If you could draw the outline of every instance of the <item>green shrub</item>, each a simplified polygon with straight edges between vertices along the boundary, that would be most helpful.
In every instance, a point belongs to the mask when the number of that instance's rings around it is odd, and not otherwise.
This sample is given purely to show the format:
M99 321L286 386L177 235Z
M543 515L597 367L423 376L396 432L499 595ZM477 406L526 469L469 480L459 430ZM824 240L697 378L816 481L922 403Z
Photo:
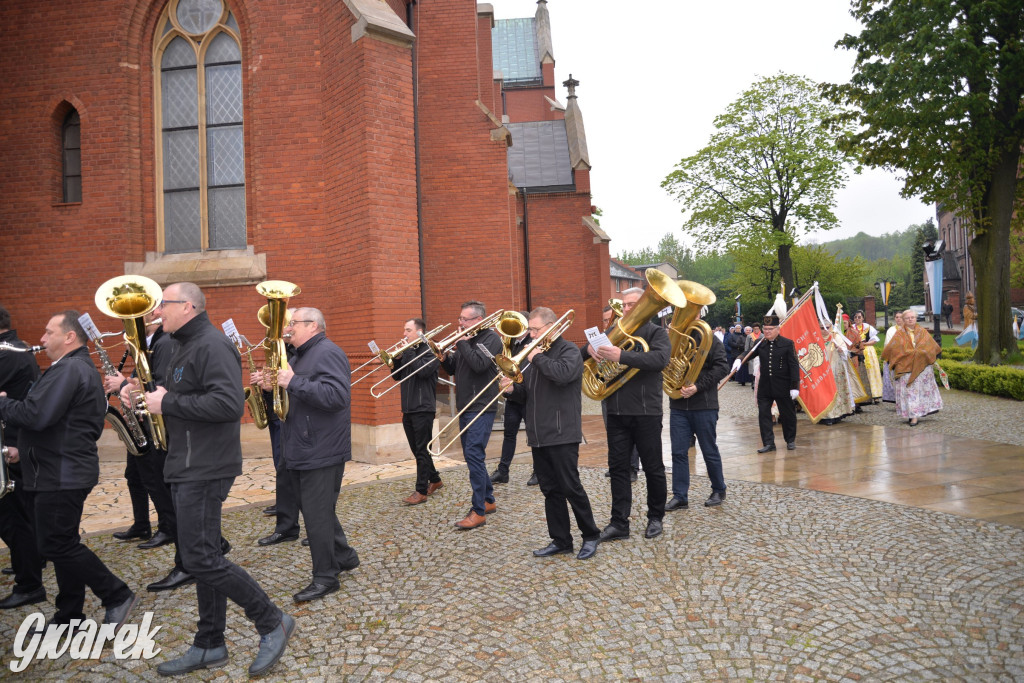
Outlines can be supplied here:
M948 350L943 352L943 357L937 362L947 373L950 386L952 388L996 396L1002 396L1024 401L1024 370L1015 368L990 366L959 362L951 358Z

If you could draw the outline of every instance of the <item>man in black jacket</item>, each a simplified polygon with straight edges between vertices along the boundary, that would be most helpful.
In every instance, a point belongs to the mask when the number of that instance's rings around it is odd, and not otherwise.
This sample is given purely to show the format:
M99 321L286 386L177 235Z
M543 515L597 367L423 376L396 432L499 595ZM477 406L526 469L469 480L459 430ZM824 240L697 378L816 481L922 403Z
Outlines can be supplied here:
M392 377L397 381L403 381L400 388L403 427L411 450L416 461L417 475L414 492L402 501L408 505L422 504L428 500L428 496L443 486L427 447L431 437L436 411L436 390L439 363L434 355L418 346L406 349L399 357L393 359ZM425 320L414 318L404 322L403 333L406 342L414 342L426 329Z
M667 494L661 439L663 412L662 372L669 360L670 346L667 334L663 328L649 322L636 330L633 335L644 339L648 346L647 353L638 347L630 352L613 346L604 346L595 350L589 345L581 352L599 361L606 360L639 369L638 373L603 401L607 416L606 425L612 500L611 522L601 533L601 542L630 537L629 520L632 502L630 475L630 456L634 446L638 449L647 484L648 522L644 537L653 538L661 534ZM628 316L644 293L640 288L631 288L622 293L624 316Z
M359 566L359 557L349 543L335 511L346 463L351 459L350 368L346 354L327 337L324 317L319 309L304 307L296 310L285 328L291 332L291 343L296 350L290 368L277 371L277 384L287 391L290 405L287 418L281 424L281 454L306 525L313 566L313 580L307 587L293 596L296 602L305 602L323 597L338 590L338 574Z
M11 594L0 602L0 609L10 609L44 601L46 596L41 573L42 561L37 550L31 513L32 499L25 489L20 464L11 462L8 466L8 473L15 485L14 491L0 499L0 537L10 550L12 568L14 573L15 583ZM17 401L23 400L40 374L34 353L0 350L0 392ZM7 309L0 305L0 342L27 350L27 345L18 338L16 330L11 329L11 318ZM4 445L17 447L19 430L12 423L3 427Z
M137 597L91 550L81 543L79 532L84 503L92 488L98 483L99 465L96 443L102 433L107 403L100 379L84 344L87 338L78 321L79 312L71 310L52 316L40 341L52 363L21 402L0 394L0 420L19 429L18 446L11 454L12 461L24 460L23 483L31 498L37 549L42 558L53 562L59 591L55 601L57 610L50 624L69 624L73 619L85 620L83 610L86 585L100 598L107 611L103 623L123 624Z
M177 520L179 550L185 571L196 578L200 625L192 646L182 657L159 664L160 675L177 675L226 663L228 658L224 640L227 598L242 606L261 636L258 654L248 671L253 677L264 674L279 660L295 627L294 619L280 610L248 573L224 558L221 543L221 507L241 469L240 421L244 410L240 354L229 338L211 324L205 310L205 297L194 283L175 283L166 288L157 311L163 319L163 327L179 345L169 363L163 385L144 395L151 414L163 415L169 442L164 475L171 489Z
M719 410L718 385L729 372L729 366L723 344L712 334L710 350L694 384L681 388L682 398L670 399L670 431L672 451L672 488L673 496L666 506L666 510L687 509L690 480L688 451L695 434L699 444L711 483L712 492L704 505L709 507L720 505L726 494L721 458L717 445L716 430Z
M764 453L776 450L770 406L775 402L779 410L779 420L782 425L783 435L789 450L796 449L796 416L794 402L799 395L800 371L793 341L780 335L779 318L775 315L766 315L763 322L764 340L758 349L758 356L760 363L760 375L757 392L758 418L763 447L756 452Z
M461 410L469 406L459 419L459 430L474 422L461 438L464 457L468 465L472 495L471 509L465 518L455 523L456 529L463 530L478 528L486 523L485 515L496 511L492 485L486 469L486 446L490 437L497 408L495 403L484 412L484 408L499 392L498 382L492 383L488 391L476 397L494 378L497 371L493 361L477 347L481 345L495 356L502 352L502 338L492 329L488 328L475 334L472 338L463 338L456 343L454 353L447 356L442 362L442 367L455 379L457 408ZM460 329L466 329L479 322L487 315L483 303L474 300L463 304L459 319Z
M514 457L520 428L524 419L522 404L506 400L504 405L503 422L503 440L500 460L496 469L491 475L491 484L508 483L510 466ZM528 334L512 341L509 347L509 357L515 356L526 347L530 340ZM527 481L527 485L538 485L538 480L534 471Z
M529 366L522 368L523 382L517 385L505 377L500 383L512 402L521 405L526 422L527 440L533 451L534 469L545 500L545 510L551 544L532 553L538 557L546 557L574 551L566 502L573 510L583 541L578 559L588 559L596 553L600 533L594 519L589 499L581 483L578 468L579 443L582 439L581 396L583 361L576 346L559 336L545 352L536 347L528 356ZM530 340L540 339L548 333L557 318L551 309L539 306L528 315Z

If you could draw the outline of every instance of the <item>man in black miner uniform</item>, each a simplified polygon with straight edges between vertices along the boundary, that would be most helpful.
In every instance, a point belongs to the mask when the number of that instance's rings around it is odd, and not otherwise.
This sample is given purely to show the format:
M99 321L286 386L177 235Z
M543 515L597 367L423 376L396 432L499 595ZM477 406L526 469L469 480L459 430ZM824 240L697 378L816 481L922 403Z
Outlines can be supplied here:
M572 552L573 545L566 502L571 506L584 542L577 559L588 559L596 553L600 533L594 519L589 499L581 483L578 468L579 443L582 439L581 396L583 361L576 346L559 336L545 353L535 348L528 356L529 365L523 369L523 383L515 384L506 377L501 380L502 389L509 395L510 403L521 404L525 416L528 442L533 451L534 467L545 502L545 510L551 544L532 553L539 558ZM528 321L531 341L538 339L548 333L557 318L551 309L539 306L530 313Z
M92 488L98 483L99 465L96 443L103 429L106 403L102 385L85 344L86 336L77 320L79 313L71 310L52 316L40 341L52 363L21 402L0 394L0 419L19 430L17 447L11 449L11 461L15 462L24 455L23 484L31 499L37 549L40 555L54 564L58 588L52 624L69 624L73 619L85 620L83 611L86 585L100 598L106 611L103 623L123 625L137 597L81 540L79 533L84 503Z
M490 476L492 484L509 483L509 469L515 454L519 430L524 418L522 403L506 400L504 405L503 424L503 439L501 457L497 468ZM521 338L513 341L510 345L510 357L518 354L530 341L529 335L525 335ZM534 471L527 481L527 485L538 485L538 479Z
M297 603L321 598L339 589L338 574L359 566L358 554L349 544L335 511L346 463L351 459L350 368L346 354L327 337L324 317L318 309L303 307L296 310L287 325L295 351L290 368L277 371L277 384L287 391L290 405L287 417L281 424L281 452L300 511L305 521L313 567L313 581L293 597Z
M780 336L779 319L777 315L766 315L763 322L764 340L758 349L758 356L760 363L760 375L757 392L758 418L763 447L756 452L764 453L776 450L771 413L771 407L773 400L777 405L784 438L790 451L796 448L796 416L794 402L799 394L800 369L796 356L794 343L790 339Z
M645 340L649 348L647 352L641 350L625 351L613 346L604 346L596 350L587 345L582 352L598 361L608 360L639 369L638 373L602 402L605 410L611 480L612 507L610 524L601 532L601 542L630 537L629 520L632 502L630 479L630 454L635 444L638 449L647 484L648 522L644 537L653 538L662 533L667 491L661 439L663 408L662 372L669 360L670 344L666 330L648 321L632 334ZM624 315L629 315L644 292L638 288L631 288L622 293Z
M435 356L420 345L405 350L400 356L393 359L392 377L397 381L403 381L400 387L401 397L402 421L407 440L416 462L417 476L414 492L402 501L408 505L422 504L428 500L428 496L443 486L427 447L432 435L432 429L436 411L436 388L439 364ZM403 333L406 342L412 342L418 339L418 335L426 330L425 322L418 317L404 322Z
M160 675L178 675L228 662L224 636L228 597L241 606L261 635L258 654L248 670L251 676L263 675L279 660L295 627L295 620L275 606L259 585L244 570L224 558L221 542L221 509L235 479L241 472L240 419L244 413L240 354L229 338L211 324L205 310L205 297L194 283L175 283L166 288L157 311L166 330L179 344L167 368L163 383L144 395L150 413L163 415L169 443L164 475L170 486L177 520L178 548L185 571L195 577L199 616L198 630L191 647L183 656L158 665Z
M42 561L37 550L31 514L31 496L26 492L19 462L8 464L9 475L15 483L14 491L0 499L0 537L10 550L15 583L11 594L0 602L0 609L9 609L45 601L46 594L41 575ZM23 400L40 374L34 353L0 350L0 392L5 392L10 398L18 401ZM11 329L11 318L7 309L0 305L0 342L27 349L26 344L18 338L16 330ZM9 424L4 427L4 444L16 447L18 440L18 429L13 425Z

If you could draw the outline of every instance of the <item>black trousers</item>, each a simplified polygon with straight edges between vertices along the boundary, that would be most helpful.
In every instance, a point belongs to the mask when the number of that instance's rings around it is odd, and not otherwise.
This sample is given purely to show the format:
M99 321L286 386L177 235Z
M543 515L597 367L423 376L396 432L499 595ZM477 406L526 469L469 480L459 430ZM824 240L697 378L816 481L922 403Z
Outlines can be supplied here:
M402 423L409 446L415 458L417 475L415 489L419 494L426 495L428 483L440 482L440 478L427 447L432 435L432 428L435 414L431 412L403 413Z
M664 517L667 494L667 484L664 464L662 458L662 415L642 416L608 414L605 418L609 452L608 457L612 498L611 524L628 531L632 503L631 472L631 454L634 448L638 450L647 484L647 518L660 520Z
M573 547L568 508L571 507L584 542L599 539L600 532L595 522L589 498L581 483L578 468L579 443L532 448L534 467L541 491L545 499L545 511L549 534L555 544L563 548Z
M127 485L131 502L133 515L133 523L131 528L135 530L151 530L151 523L149 517L149 500L147 491L140 474L136 456L132 455L126 451L126 464L124 475Z
M127 600L132 593L127 585L110 571L106 566L89 548L82 544L79 532L84 503L92 487L83 489L32 492L37 550L43 558L53 563L58 587L58 594L55 600L57 610L52 619L54 623L65 624L74 619L84 620L83 608L86 587L90 588L100 599L105 608L116 606Z
M199 617L198 630L193 643L198 648L209 649L224 645L227 599L229 598L244 609L246 616L255 623L258 632L263 636L280 627L282 613L253 578L244 570L225 558L222 551L221 520L222 504L229 493L234 477L206 481L171 483L171 491L177 513L179 538L178 548L186 571L197 579L196 589Z
M503 438L501 455L498 467L499 472L507 475L515 453L520 426L524 418L524 404L513 401L506 401L504 409Z
M37 590L42 586L42 561L37 548L34 528L32 502L31 494L24 489L19 467L16 463L8 466L10 475L15 483L15 490L0 499L0 538L10 550L11 562L15 578L14 592L27 593Z
M344 570L353 568L359 561L356 551L348 544L346 536L337 516L336 507L344 472L343 464L308 470L287 470L292 482L292 488L297 494L298 505L305 521L313 567L313 579L320 584L338 586L337 574Z
M759 427L763 446L774 445L775 441L771 412L771 405L773 401L778 405L779 413L779 421L782 426L784 438L787 444L796 440L796 415L794 403L787 392L784 396L763 396L759 394L757 398Z
M283 458L280 453L281 433L281 426L279 420L275 417L269 420L268 427L271 439L272 451L276 474L275 497L276 517L275 532L288 536L298 534L300 530L299 523L299 508L297 494L294 489L292 479L285 466ZM270 405L268 415L273 415L273 409Z
M127 455L129 459L135 461L137 471L147 494L152 501L158 517L158 530L172 536L176 536L176 519L170 489L163 478L163 470L167 455L166 451L151 448L138 456ZM147 508L147 522L148 520L148 506Z

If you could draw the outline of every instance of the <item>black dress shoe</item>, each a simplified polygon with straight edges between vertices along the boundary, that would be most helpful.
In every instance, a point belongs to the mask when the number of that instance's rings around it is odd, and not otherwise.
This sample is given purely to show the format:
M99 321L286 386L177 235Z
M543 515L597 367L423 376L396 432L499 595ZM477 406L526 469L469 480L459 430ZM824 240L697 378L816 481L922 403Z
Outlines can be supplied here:
M796 443L794 442L788 442L787 445L787 450L795 450L796 448Z
M584 541L577 557L580 560L585 560L595 556L599 540L592 540L590 541Z
M679 509L688 509L688 500L680 498L674 495L668 502L665 507L666 511L673 511Z
M653 518L648 520L648 523L645 532L645 538L651 539L661 535L663 531L663 525L662 520Z
M761 454L774 451L776 450L776 446L774 444L770 444L763 447L757 450L757 453Z
M294 602L305 602L324 597L339 590L339 585L330 586L313 581L307 587L293 596Z
M275 532L267 536L259 539L258 540L258 546L268 546L284 542L298 540L298 534L283 534Z
M630 481L633 482L637 482L638 480L638 470L636 469L631 469Z
M304 547L309 547L310 543L308 537L302 539L301 544Z
M711 494L704 504L707 507L712 507L720 505L726 497L726 491L721 491L713 490Z
M606 470L604 475L606 479L611 477L611 474L610 469L608 470Z
M629 530L620 528L610 524L602 531L599 538L600 542L605 542L620 539L629 538L630 534Z
M490 480L492 484L501 484L509 482L509 477L508 472L502 472L499 468L490 475Z
M0 572L4 575L14 575L14 571L13 567L4 567Z
M150 539L142 543L138 544L137 548L144 549L151 549L173 543L175 539L171 535L161 531L159 531Z
M115 532L111 535L118 540L127 541L139 539L140 540L147 540L151 538L152 534L151 529L141 529L129 528L127 531Z
M44 586L33 591L27 592L13 591L9 596L0 601L0 609L12 609L26 605L42 602L46 601L46 594Z
M535 472L530 474L531 476L527 483L528 486L535 486L539 485L539 481Z
M268 516L276 516L277 512L277 508L275 504L274 506L269 506L265 508L262 512L263 515Z
M568 554L573 552L573 548L571 546L565 547L560 546L553 542L544 548L532 551L535 557L548 557L561 554Z
M164 579L147 585L147 590L151 592L157 592L171 590L195 583L195 579L185 571L174 568L170 572Z

